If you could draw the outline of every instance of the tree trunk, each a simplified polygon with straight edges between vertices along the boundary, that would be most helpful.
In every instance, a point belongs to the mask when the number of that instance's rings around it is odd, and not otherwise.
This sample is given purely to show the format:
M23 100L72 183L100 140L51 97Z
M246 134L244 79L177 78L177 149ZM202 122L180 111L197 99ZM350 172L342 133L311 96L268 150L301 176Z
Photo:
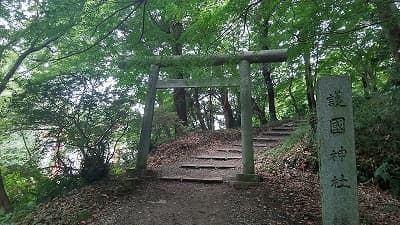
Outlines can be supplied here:
M252 99L252 104L253 110L256 114L258 117L260 121L260 125L263 126L267 125L268 122L265 116L265 114L264 110L260 108L255 99L252 96L251 101Z
M1 174L1 169L0 172L0 216L2 212L3 213L6 213L10 211L10 204L9 199L5 190L5 187L2 175Z
M316 107L316 102L314 94L315 91L314 84L312 76L312 71L310 57L310 52L305 52L303 56L305 63L305 79L306 83L307 99L308 104L310 111L315 111Z
M310 112L310 116L309 121L311 127L314 134L316 133L317 126L316 115L316 102L314 94L315 90L314 85L314 80L312 77L312 70L311 65L310 52L309 51L304 53L303 57L305 62L305 78L306 82L307 100Z
M187 126L188 122L186 104L186 92L184 88L175 88L173 93L174 99L174 104L179 120L184 124L182 125ZM174 42L172 47L173 49L173 54L176 55L182 55L183 51L183 46L180 42L179 39L183 31L183 27L182 23L174 22L176 23L172 23L170 29L172 34L174 38ZM177 72L174 77L176 79L183 79L184 77L183 73L179 72Z
M234 111L233 115L234 113L234 127L241 127L241 110L240 93L238 92L236 92L236 104L233 104Z
M262 71L264 78L265 83L267 88L268 98L268 104L270 119L271 121L275 121L277 120L275 102L275 98L274 87L271 76L271 66L268 64L263 64L262 69L263 67Z
M376 92L377 90L376 80L376 76L374 71L369 71L366 69L362 72L361 73L361 79L364 91L364 96L368 96L372 93L370 92Z
M186 93L184 89L185 88L175 88L174 91L173 96L174 94L174 103L175 109L177 113L179 119L185 127L188 123L187 117L186 100Z
M262 72L267 90L268 96L268 106L270 118L273 122L277 120L275 103L275 99L274 86L273 84L271 75L272 71L272 66L269 64L266 63L262 64ZM270 17L271 15L268 16L264 15L262 19L261 36L260 40L262 49L264 50L268 50L269 49L268 42L268 36L270 24L269 23ZM264 5L264 7L268 7L268 5Z
M368 80L366 72L361 72L361 80L364 92L364 96L368 96L369 94L369 89Z
M199 99L199 89L197 88L194 89L193 99L194 105L193 103L195 114L196 115L198 122L199 120L200 128L203 130L207 130L207 127L204 121L204 118L201 112L201 109Z
M374 2L379 18L382 22L382 26L384 34L390 45L394 61L394 69L391 77L389 81L392 85L400 86L400 13L399 9L395 6L395 1L387 0L374 0Z
M222 105L224 114L225 124L225 125L227 129L235 127L234 126L234 122L233 111L231 106L229 102L228 94L228 90L226 89L222 89L220 95L220 101Z
M290 80L288 91L289 91L289 95L292 101L292 103L295 109L296 114L297 114L299 117L301 113L300 112L297 104L297 100L296 100L292 90L293 81L293 77L290 77L289 80Z
M400 51L399 53L400 47L400 13L399 9L395 6L395 1L385 0L376 0L374 1L378 14L378 15L382 22L383 32L384 30L385 35L391 46L393 57L397 64L400 64Z
M213 107L212 99L213 95L211 88L209 91L208 111L209 112L208 115L208 120L207 118L208 124L208 129L210 130L214 130L214 124Z

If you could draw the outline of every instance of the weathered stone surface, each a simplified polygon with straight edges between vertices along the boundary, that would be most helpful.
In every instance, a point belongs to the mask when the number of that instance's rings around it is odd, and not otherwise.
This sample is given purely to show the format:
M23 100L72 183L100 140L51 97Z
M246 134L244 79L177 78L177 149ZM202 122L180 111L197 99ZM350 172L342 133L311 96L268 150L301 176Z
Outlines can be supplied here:
M294 127L274 127L270 129L273 131L293 131L294 129Z
M270 132L266 132L262 133L262 135L275 136L288 136L292 133L289 131L268 131Z
M183 164L179 167L183 168L200 169L225 169L236 168L236 165L225 165L207 164Z
M231 160L242 159L242 157L240 156L219 156L205 155L202 155L194 157L197 159L203 159L220 160Z
M140 170L145 170L147 166L147 162L148 154L150 148L150 144L152 124L154 111L154 107L156 95L156 86L159 74L159 67L155 65L151 65L151 73L148 86L148 92L146 97L145 102L144 114L142 124L142 128L139 141L138 151L136 157L136 167Z
M253 140L255 141L270 142L278 141L282 140L281 138L267 137L254 137Z
M215 150L221 152L236 153L240 153L243 151L241 149L237 149L231 148L233 149L217 149Z
M159 80L157 83L157 89L161 89L180 88L195 88L216 87L236 87L240 86L240 82L237 80L229 80L225 79L222 81L208 79L196 80L175 79L172 79L168 80Z
M164 177L159 177L160 180L171 181L190 182L210 183L222 183L224 182L222 177L204 177L206 178L200 177L191 177L173 176L162 176Z
M240 63L240 61L247 61L251 63L281 62L285 61L287 58L287 49L270 49L272 50L249 51L243 52L239 54L235 55L211 55L207 56L197 55L192 55L160 56L144 56L136 57L138 56L129 57L124 60L119 62L119 68L130 68L139 64L143 65L154 64L160 66L177 66L198 65L202 66L206 65L210 66L211 65L236 64Z
M241 137L242 151L243 161L242 159L243 167L243 173L248 174L255 174L254 157L253 141L252 137L253 135L252 118L252 111L251 90L250 67L249 61L243 60L239 64L239 69L241 76L240 96L241 108Z
M322 195L322 203L323 225L359 225L359 216L357 190L357 183L353 117L351 83L350 77L344 76L328 76L319 78L317 88L317 114L318 120L317 133L320 167L320 184Z
M254 142L253 147L268 147L266 146L268 145L259 143L255 143ZM235 146L242 146L242 144L232 144Z

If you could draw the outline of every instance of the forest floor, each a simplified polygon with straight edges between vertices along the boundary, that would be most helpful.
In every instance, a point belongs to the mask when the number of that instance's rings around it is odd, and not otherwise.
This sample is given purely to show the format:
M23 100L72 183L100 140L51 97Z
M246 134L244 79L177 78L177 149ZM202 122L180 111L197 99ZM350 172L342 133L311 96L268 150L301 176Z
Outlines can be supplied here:
M259 185L238 188L232 184L233 177L241 171L241 162L239 149L240 133L236 129L218 132L190 135L177 140L171 143L159 146L149 159L149 167L157 174L157 178L151 178L140 180L127 179L123 177L111 177L106 180L87 186L73 192L66 196L55 199L42 205L31 215L26 218L24 224L84 224L99 225L103 224L134 225L250 225L285 224L289 225L304 224L321 224L321 206L318 177L316 173L299 168L287 168L277 172L266 172L262 168L264 162L256 159L257 174L262 174L263 180ZM371 184L360 185L358 189L359 195L361 224L375 224L379 225L390 224L400 224L400 201L386 192L382 192L375 185ZM256 158L275 146L280 145L285 137L281 135L286 132L271 132L271 128L257 129L255 136L278 140L262 140L254 145L266 145L262 147L255 147ZM217 156L221 160L201 159L205 156ZM215 167L232 167L223 169L198 167L211 165ZM199 182L183 182L189 178L196 178ZM205 178L209 183L204 183ZM186 166L190 168L181 168Z

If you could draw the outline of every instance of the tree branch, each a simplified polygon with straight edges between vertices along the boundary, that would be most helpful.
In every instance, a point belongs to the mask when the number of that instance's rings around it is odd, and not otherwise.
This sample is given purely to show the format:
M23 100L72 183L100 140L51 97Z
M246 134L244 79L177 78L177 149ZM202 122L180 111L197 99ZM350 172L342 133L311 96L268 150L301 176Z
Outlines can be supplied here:
M14 75L22 63L26 58L26 57L35 52L39 51L54 41L60 38L62 36L60 35L54 37L49 39L41 44L35 47L34 44L32 45L25 51L20 54L17 59L13 65L8 71L1 82L0 83L0 94L5 90L8 83Z
M95 32L99 29L98 28L108 20L114 16L118 13L134 5L136 3L133 1L128 4L116 10L101 21L96 25L93 31L91 36L93 37Z
M26 138L23 132L24 131L20 131L21 136L23 140L24 146L27 152L29 157L29 161L33 160L32 159L32 155L30 150L27 144Z
M238 16L233 19L233 21L236 21L242 18L244 19L244 27L245 29L247 25L246 25L248 13L250 10L252 8L259 4L263 0L258 0L246 6ZM231 23L222 33L222 34L218 36L215 40L215 42L219 41L220 40L230 33L234 29L232 29L235 24L236 23Z
M138 43L140 43L144 35L145 27L145 16L147 1L145 1L143 7L142 22L141 30L141 34L139 38Z
M61 57L49 60L51 61L49 62L54 62L59 61L64 59L69 58L73 56L81 54L97 46L104 40L110 36L113 32L124 24L133 14L139 7L142 3L147 1L145 1L139 1L139 4L133 9L132 9L130 13L126 16L115 26L108 32L102 37L100 38L92 44L83 49L73 52Z
M112 154L109 155L106 160L107 162L107 163L114 157L115 153L117 150L117 146L120 140L126 135L129 125L128 121L123 129L123 131L121 135L119 136L115 142L114 147L113 145L113 150Z

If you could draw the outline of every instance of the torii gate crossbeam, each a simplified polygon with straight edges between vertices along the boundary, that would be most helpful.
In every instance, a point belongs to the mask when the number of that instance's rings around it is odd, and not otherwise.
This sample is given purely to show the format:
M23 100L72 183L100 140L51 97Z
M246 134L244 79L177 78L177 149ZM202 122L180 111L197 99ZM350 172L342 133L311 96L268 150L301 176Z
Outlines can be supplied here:
M129 57L119 63L121 68L128 68L139 65L150 65L151 71L148 88L149 88L145 101L144 115L136 160L136 170L135 172L137 176L146 176L147 159L149 151L151 131L158 79L160 67L197 65L198 66L211 66L229 64L239 64L239 70L241 75L240 90L241 112L241 132L242 152L243 174L238 174L237 179L249 182L258 181L258 176L255 175L254 162L254 155L252 135L253 135L252 126L251 88L250 71L250 64L257 63L284 62L287 58L287 49L275 49L271 50L249 51L234 55L220 55L204 56L196 55L174 56L159 56L137 57ZM186 87L180 83L178 87ZM175 87L170 85L168 88ZM162 85L162 88L167 86ZM189 84L187 87L191 87Z

